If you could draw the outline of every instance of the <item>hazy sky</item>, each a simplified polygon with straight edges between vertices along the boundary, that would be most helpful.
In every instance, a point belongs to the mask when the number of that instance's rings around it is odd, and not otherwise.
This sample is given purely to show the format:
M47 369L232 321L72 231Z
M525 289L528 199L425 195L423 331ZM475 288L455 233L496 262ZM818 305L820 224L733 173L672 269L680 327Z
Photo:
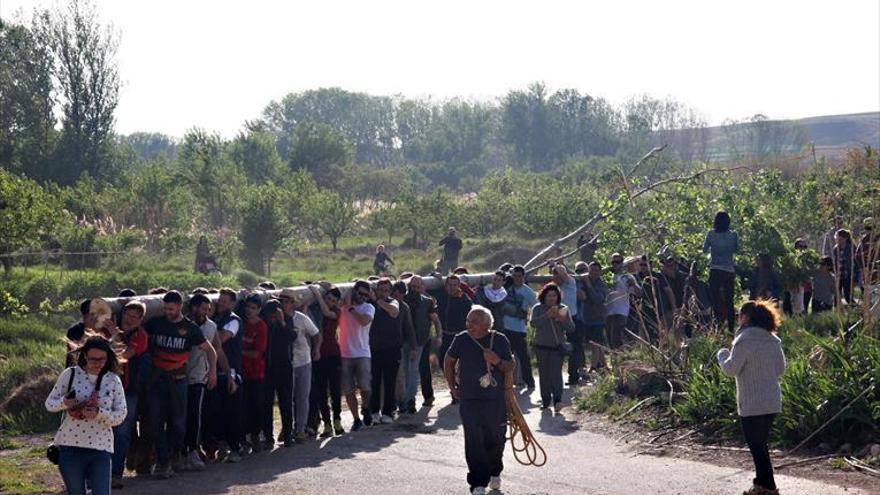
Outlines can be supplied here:
M813 1L763 0L713 1L485 1L339 1L97 0L99 14L122 32L119 58L123 85L117 115L118 132L158 131L178 136L194 125L230 136L239 131L244 120L258 117L267 103L289 93L328 85L376 94L492 99L538 79L553 89L569 87L619 103L637 92L676 98L698 108L710 123L762 113L774 119L880 110L880 4L879 0ZM0 0L0 15L7 19L14 10L54 4L43 0Z

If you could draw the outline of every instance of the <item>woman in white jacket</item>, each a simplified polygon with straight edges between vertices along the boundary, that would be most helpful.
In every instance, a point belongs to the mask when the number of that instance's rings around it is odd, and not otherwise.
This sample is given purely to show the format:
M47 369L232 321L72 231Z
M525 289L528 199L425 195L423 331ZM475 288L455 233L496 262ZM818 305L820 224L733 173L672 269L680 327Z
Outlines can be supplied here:
M108 341L102 336L90 336L79 350L77 365L63 370L44 404L49 412L64 412L62 423L54 438L54 444L59 450L58 461L59 469L69 495L85 495L87 480L93 495L109 495L111 491L111 467L114 442L112 428L123 422L127 412L125 396L120 378L112 371L118 368L117 358Z
M775 416L781 412L781 390L779 382L785 368L785 359L780 340L775 334L781 324L781 313L770 300L747 301L742 307L739 316L739 327L730 350L721 348L717 356L720 366L727 375L735 377L736 383L738 412L741 418L744 435L755 464L756 472L753 486L745 495L778 494L774 479L768 444L769 433Z

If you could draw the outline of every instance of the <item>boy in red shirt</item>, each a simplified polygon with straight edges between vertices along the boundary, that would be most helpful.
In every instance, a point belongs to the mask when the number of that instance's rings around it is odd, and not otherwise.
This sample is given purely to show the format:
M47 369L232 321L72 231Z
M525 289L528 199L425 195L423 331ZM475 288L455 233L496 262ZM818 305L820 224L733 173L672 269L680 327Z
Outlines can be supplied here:
M253 295L246 299L246 320L242 343L243 390L245 409L245 431L249 436L249 443L254 452L262 451L262 444L259 437L263 418L265 378L265 371L266 367L265 356L268 340L268 328L266 324L260 317L260 312L262 304L259 296Z

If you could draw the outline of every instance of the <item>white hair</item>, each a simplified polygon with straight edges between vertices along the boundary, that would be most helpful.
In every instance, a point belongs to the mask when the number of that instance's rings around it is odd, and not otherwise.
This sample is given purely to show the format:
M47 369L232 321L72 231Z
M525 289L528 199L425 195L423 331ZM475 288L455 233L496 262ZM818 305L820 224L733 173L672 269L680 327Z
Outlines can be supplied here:
M494 326L494 317L491 311L487 308L481 305L474 304L469 312L469 315L476 312L483 316L484 322L488 323L488 327L491 328Z

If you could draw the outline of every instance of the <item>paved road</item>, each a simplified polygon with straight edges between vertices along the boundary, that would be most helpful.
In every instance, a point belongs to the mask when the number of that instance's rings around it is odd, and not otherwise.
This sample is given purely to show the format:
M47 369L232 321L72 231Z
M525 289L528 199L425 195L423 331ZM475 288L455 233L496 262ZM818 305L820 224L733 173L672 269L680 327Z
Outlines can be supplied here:
M341 494L364 495L429 494L466 494L466 467L463 456L463 440L456 407L449 405L449 395L440 395L435 407L392 425L383 425L340 437L257 454L236 465L210 465L203 473L185 473L166 481L131 479L121 493L127 495L165 493L180 495L205 494ZM505 453L502 494L510 495L545 494L609 494L739 494L751 484L751 472L672 458L633 455L629 447L618 444L609 437L577 429L574 422L531 405L525 416L551 458L543 468L521 466L514 461L509 447ZM781 475L776 478L782 493L804 495L865 494L859 491ZM530 399L523 398L524 406Z

